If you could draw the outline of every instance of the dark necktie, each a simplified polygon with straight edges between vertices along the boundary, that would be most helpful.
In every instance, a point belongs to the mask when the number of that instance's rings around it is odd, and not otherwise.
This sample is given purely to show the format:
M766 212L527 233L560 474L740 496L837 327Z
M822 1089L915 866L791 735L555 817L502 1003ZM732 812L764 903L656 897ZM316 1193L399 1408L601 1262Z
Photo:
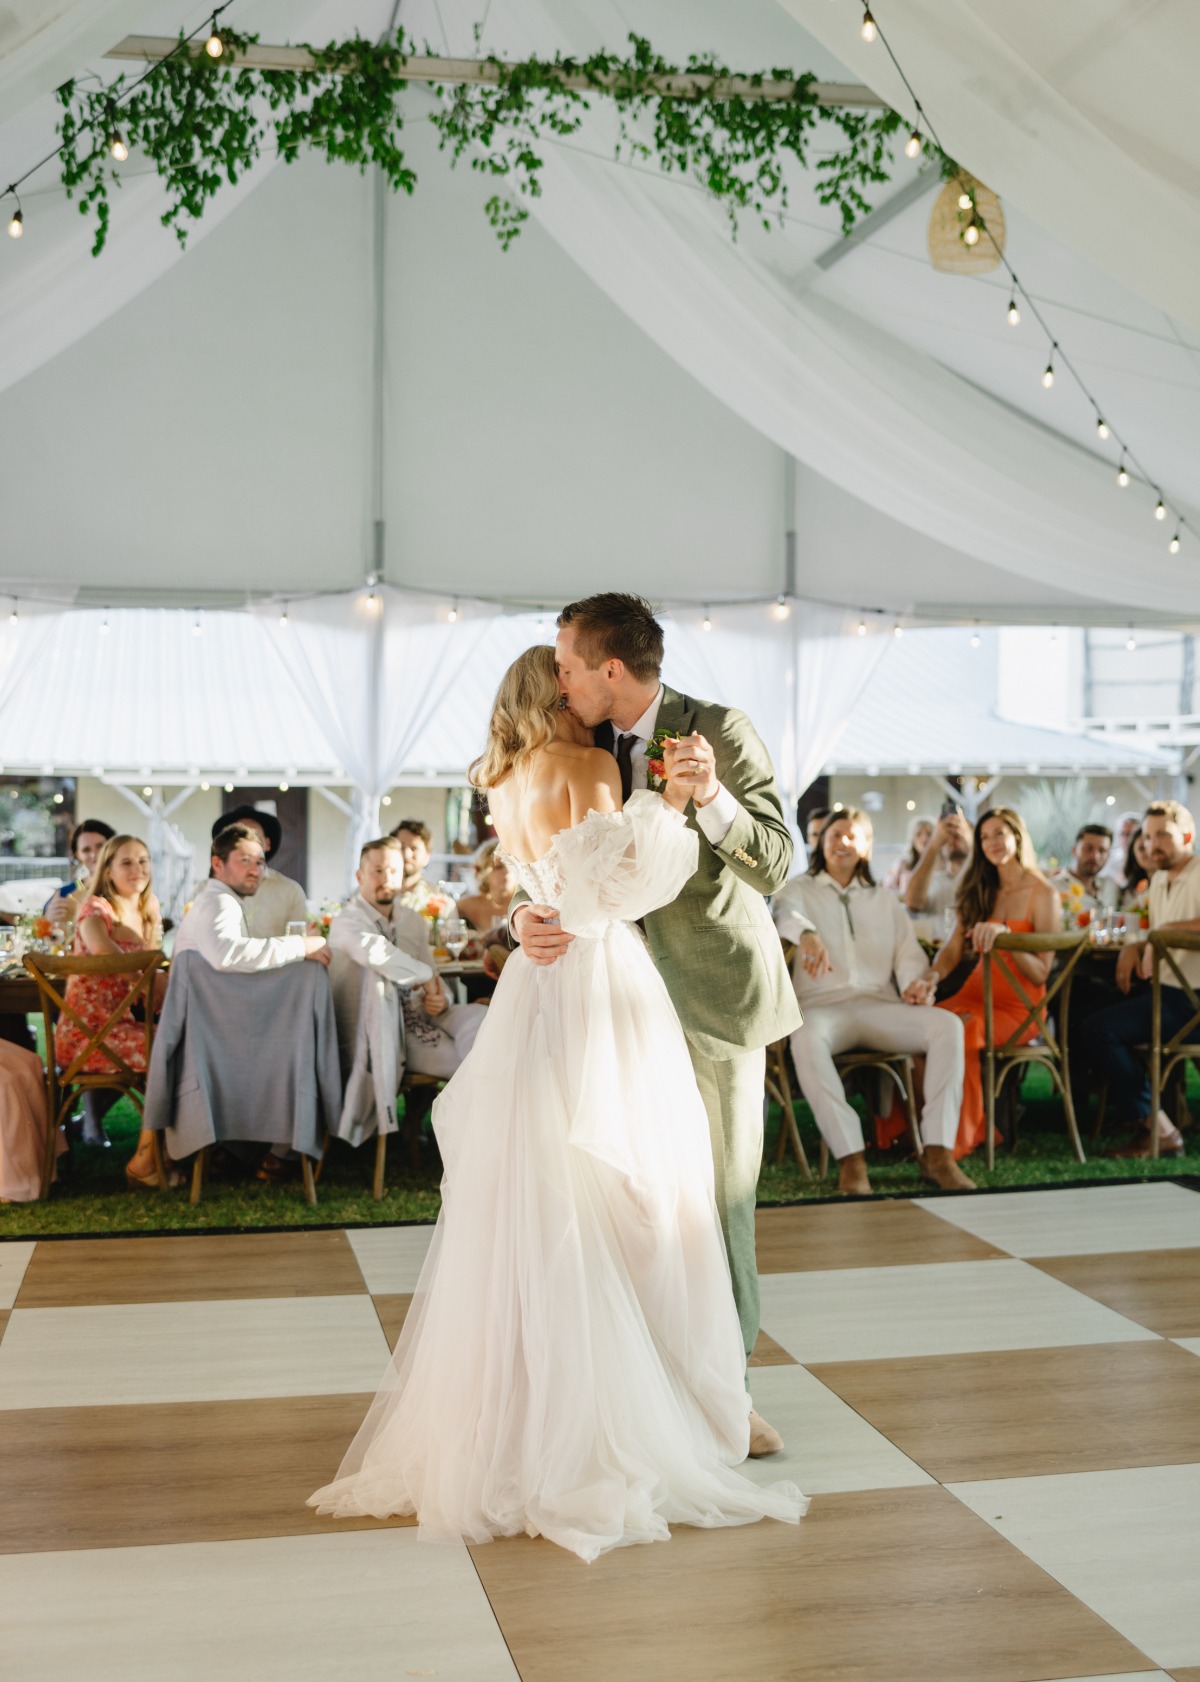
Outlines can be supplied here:
M633 778L631 757L634 745L638 738L631 734L625 734L616 739L615 754L620 774L623 803L628 801L631 795Z

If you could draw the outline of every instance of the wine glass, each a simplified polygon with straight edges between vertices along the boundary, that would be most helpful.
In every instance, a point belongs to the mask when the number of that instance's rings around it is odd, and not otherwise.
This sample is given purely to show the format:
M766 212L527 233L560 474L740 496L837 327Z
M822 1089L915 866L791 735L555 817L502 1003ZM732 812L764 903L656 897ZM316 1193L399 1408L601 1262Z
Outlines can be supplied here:
M456 961L460 956L469 941L469 931L466 924L460 917L452 916L443 922L443 941L447 950Z

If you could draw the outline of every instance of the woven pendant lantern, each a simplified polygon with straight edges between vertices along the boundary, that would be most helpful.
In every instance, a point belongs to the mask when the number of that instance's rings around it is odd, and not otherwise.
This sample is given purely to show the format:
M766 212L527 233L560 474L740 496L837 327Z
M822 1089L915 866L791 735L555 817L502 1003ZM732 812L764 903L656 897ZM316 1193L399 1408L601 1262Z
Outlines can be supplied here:
M999 268L1006 237L1006 225L1000 201L990 189L968 176L960 176L946 182L934 203L928 227L928 248L932 267L940 272L963 275L985 274ZM972 220L987 225L976 244L969 244L963 236ZM970 194L974 207L971 211L960 208L959 199L964 193Z

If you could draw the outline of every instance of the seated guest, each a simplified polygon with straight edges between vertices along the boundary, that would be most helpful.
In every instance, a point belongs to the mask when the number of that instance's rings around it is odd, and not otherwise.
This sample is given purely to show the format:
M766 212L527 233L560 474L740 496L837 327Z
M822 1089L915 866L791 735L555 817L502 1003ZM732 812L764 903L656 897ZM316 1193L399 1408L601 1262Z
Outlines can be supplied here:
M831 808L822 806L813 809L804 817L802 802L797 803L797 826L804 830L807 857L811 858L816 848L822 828L833 814Z
M356 1145L379 1130L393 1131L395 1100L404 1066L404 1040L401 989L436 983L431 957L415 957L413 949L428 951L428 935L424 918L398 903L405 869L400 845L393 836L368 841L362 849L356 879L359 887L330 924L331 978L345 1093L338 1135Z
M1139 826L1130 839L1119 889L1118 909L1126 914L1148 915L1149 883L1154 871L1149 842L1143 827Z
M244 804L222 815L212 825L212 839L236 822L247 825L256 832L267 862L258 886L244 907L248 931L254 937L279 937L286 935L288 922L308 923L309 914L304 890L293 880L270 868L269 860L277 854L282 841L282 825L274 813Z
M893 865L884 880L883 887L903 895L915 870L931 841L936 821L931 817L917 815L909 823L905 852Z
M933 1008L934 987L929 967L904 908L893 894L875 884L870 869L873 829L865 812L848 807L825 824L804 876L791 879L775 898L772 909L781 937L797 943L792 977L804 1014L803 1025L789 1037L799 1083L839 1169L839 1189L845 1193L870 1193L861 1122L847 1099L834 1063L835 1054L857 1049L922 1054L927 1058L921 1128L925 1176L945 1189L971 1189L973 1184L956 1165L953 1155L963 1088L963 1034L959 1024Z
M980 1058L986 1039L981 956L991 950L997 937L1005 933L1058 933L1061 929L1061 908L1057 893L1037 867L1035 853L1021 817L1012 809L1000 807L987 810L976 823L970 861L958 888L956 927L934 960L933 973L939 983L968 957L977 960L960 990L937 1005L963 1019L966 1057L963 1102L955 1149L959 1159L974 1150L986 1137ZM1016 1032L1028 1011L1010 978L1018 974L1027 997L1036 1005L1044 998L1046 980L1053 962L1054 953L1002 952L993 966L993 1019L996 1044L1002 1044ZM1036 1031L1032 1024L1025 1029L1021 1043L1033 1038Z
M1113 841L1112 831L1097 822L1084 825L1077 833L1068 867L1057 872L1049 878L1065 904L1069 902L1079 912L1097 913L1115 908L1118 894L1118 884L1103 874L1107 865Z
M76 868L72 879L61 886L51 897L44 909L44 914L57 926L64 926L74 920L78 907L85 896L87 885L94 871L105 842L113 838L116 832L112 827L100 820L85 820L75 826L69 841L69 851Z
M432 832L428 825L416 818L405 818L393 830L390 836L399 842L402 854L404 877L399 902L405 908L420 912L436 891L423 874L431 861Z
M478 932L486 934L498 929L506 929L509 908L517 883L496 841L488 841L480 850L475 867L476 892L461 896L457 903L458 914Z
M143 841L130 835L114 835L104 843L86 893L76 912L73 953L94 956L160 949L162 932L160 905L152 889L150 855ZM65 1002L91 1030L101 1027L130 992L130 978L119 975L77 975L67 979L64 995ZM127 1013L106 1035L107 1042L135 1070L146 1071L145 1029ZM120 1092L99 1090L84 1092L84 1143L107 1144L101 1120L116 1101ZM125 1172L131 1187L158 1187L151 1134L143 1129ZM86 1044L87 1035L64 1011L55 1027L55 1055L58 1066L64 1069ZM83 1074L114 1073L117 1065L98 1050L84 1064Z
M1128 860L1134 834L1141 828L1143 820L1140 813L1129 811L1122 814L1117 821L1115 838L1103 874L1118 883L1122 881Z
M1183 1155L1183 1137L1160 1108L1156 1117L1150 1115L1151 1094L1146 1059L1137 1049L1149 1040L1152 1027L1152 992L1134 982L1151 980L1153 952L1147 940L1134 940L1122 948L1117 960L1116 985L1126 997L1119 1003L1089 1018L1082 1031L1081 1050L1088 1065L1108 1081L1110 1102L1120 1117L1134 1125L1134 1137L1114 1155L1141 1158L1151 1154L1154 1126L1158 1129L1160 1154ZM1194 851L1195 823L1191 813L1177 801L1163 801L1150 804L1142 824L1153 867L1149 890L1150 930L1200 931L1200 864ZM1161 1029L1164 1041L1187 1024L1193 1012L1188 996L1169 964L1161 964ZM1178 951L1173 958L1193 988L1200 987L1200 952Z
M929 843L913 868L903 894L905 904L914 915L927 915L937 918L954 909L964 872L971 857L971 829L957 808L952 812L942 814L934 828Z
M0 1040L0 1204L35 1201L39 1198L47 1122L47 1096L42 1061L34 1052ZM59 1132L58 1151L65 1149L65 1141Z
M174 942L173 957L196 949L214 968L245 973L254 973L309 959L329 965L329 950L324 938L306 935L254 936L250 930L246 910L267 874L266 857L260 826L239 821L218 832L212 844L211 874L185 914Z

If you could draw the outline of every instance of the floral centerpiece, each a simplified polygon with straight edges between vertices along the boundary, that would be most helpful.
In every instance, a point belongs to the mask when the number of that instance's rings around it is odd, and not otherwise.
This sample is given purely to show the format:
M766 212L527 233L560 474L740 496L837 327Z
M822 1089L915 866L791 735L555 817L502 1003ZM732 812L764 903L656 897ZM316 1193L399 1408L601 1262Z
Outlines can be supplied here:
M420 908L420 913L431 925L430 936L434 957L448 957L449 953L442 943L441 923L450 911L454 903L450 895L434 893L428 896Z
M331 925L334 918L342 909L341 901L329 900L324 902L312 925L319 934L328 939Z
M1084 904L1085 890L1082 883L1072 879L1060 892L1060 898L1063 930L1070 931L1087 927L1092 921L1091 909Z

